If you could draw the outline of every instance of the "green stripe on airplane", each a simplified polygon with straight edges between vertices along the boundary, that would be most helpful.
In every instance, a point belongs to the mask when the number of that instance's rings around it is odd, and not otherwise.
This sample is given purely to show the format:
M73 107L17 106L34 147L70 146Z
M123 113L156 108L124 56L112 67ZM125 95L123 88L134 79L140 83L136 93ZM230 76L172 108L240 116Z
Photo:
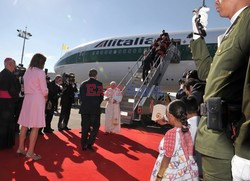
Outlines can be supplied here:
M144 49L148 49L148 47L136 47L134 48L121 48L94 50L85 51L79 52L65 58L58 62L56 66L70 64L84 63L99 62L125 62L136 61L143 53ZM181 60L182 61L188 60L192 60L192 55L190 49L188 45L179 45L178 48L180 52ZM215 43L210 43L212 44L207 44L209 51L213 57L215 53L217 48L217 44Z

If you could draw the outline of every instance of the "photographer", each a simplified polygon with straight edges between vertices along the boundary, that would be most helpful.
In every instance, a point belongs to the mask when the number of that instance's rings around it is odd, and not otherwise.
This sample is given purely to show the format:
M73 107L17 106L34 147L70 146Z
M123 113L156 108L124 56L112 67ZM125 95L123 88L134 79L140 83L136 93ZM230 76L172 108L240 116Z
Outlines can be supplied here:
M14 72L14 76L15 75L17 79L16 79L19 90L20 90L19 95L19 96L15 105L14 119L16 124L15 132L18 134L20 132L19 128L18 119L21 111L22 105L24 98L24 86L23 77L26 70L26 68L21 64L20 64L16 67L16 71Z
M48 100L46 106L46 127L44 128L44 132L47 133L52 133L54 131L51 127L51 123L53 116L54 112L54 108L57 102L59 97L60 97L61 92L61 88L60 86L63 82L62 77L61 75L57 75L54 80L50 82L47 84L49 92L48 95Z
M180 79L179 82L179 89L176 94L176 99L180 99L185 96L186 96L186 94L184 88L185 80Z
M77 87L75 81L75 75L72 73L68 74L64 73L63 76L63 87L61 99L61 111L58 124L58 130L60 131L65 130L69 130L71 129L67 127L70 116L70 113L72 105L73 101L74 103L74 98L75 92L79 91L77 89Z

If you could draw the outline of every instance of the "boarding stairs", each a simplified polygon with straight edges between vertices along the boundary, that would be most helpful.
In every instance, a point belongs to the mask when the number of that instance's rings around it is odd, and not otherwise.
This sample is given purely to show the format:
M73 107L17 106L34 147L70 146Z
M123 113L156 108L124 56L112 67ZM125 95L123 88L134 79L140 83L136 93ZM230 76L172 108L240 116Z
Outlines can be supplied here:
M171 43L168 48L164 57L159 57L154 63L152 67L144 81L142 79L143 63L142 65L143 56L141 56L127 74L123 78L118 85L122 92L123 98L120 104L121 116L121 124L130 124L134 121L140 121L140 116L137 109L139 107L143 107L147 103L154 93L157 93L159 87L157 87L161 81L167 69L169 64L176 53L176 49L175 45ZM149 52L148 55L149 56L151 52Z

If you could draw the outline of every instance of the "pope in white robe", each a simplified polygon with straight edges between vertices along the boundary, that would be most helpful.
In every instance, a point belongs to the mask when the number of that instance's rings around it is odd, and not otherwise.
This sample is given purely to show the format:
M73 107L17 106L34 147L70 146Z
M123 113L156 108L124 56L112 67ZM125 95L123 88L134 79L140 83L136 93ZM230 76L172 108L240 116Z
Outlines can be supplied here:
M104 94L104 100L108 100L107 101L105 112L105 126L104 128L105 134L112 133L116 133L120 132L121 125L120 127L121 122L120 119L121 119L120 112L120 103L122 99L122 95L119 88L116 86L116 82L112 81L110 84L110 88L107 89Z

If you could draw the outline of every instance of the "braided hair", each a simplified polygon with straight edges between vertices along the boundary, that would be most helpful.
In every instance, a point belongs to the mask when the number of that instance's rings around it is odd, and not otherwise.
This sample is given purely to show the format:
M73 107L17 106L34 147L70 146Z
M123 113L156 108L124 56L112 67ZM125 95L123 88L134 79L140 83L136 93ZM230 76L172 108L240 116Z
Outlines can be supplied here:
M171 114L176 118L182 123L182 127L181 129L183 133L188 132L189 128L188 121L187 123L187 118L186 107L183 101L179 100L175 100L173 101L169 104L168 111Z

